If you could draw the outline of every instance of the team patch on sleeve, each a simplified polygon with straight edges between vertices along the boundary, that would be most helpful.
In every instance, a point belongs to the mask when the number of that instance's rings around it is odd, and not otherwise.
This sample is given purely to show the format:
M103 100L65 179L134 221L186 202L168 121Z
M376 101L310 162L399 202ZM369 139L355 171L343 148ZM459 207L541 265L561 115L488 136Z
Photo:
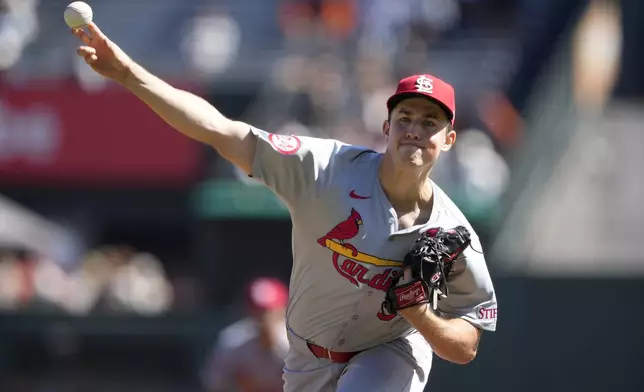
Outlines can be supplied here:
M298 137L289 135L280 135L272 133L268 135L268 140L271 145L275 150L284 155L292 155L298 152L301 147L301 141Z

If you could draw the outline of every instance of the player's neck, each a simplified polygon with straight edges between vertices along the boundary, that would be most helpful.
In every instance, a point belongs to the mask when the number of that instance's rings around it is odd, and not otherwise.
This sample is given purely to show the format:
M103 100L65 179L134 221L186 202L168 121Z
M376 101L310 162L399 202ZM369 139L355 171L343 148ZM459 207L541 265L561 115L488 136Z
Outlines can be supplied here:
M397 168L394 163L391 157L385 154L380 162L379 173L379 180L382 188L393 207L398 211L402 210L406 211L419 210L431 203L433 190L429 176L429 169L416 170L411 168Z

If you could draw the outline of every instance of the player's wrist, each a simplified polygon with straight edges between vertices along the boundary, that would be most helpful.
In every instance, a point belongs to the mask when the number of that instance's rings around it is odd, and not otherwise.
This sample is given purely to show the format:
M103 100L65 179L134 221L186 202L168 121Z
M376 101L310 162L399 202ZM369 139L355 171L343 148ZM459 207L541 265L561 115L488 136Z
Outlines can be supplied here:
M410 321L425 317L429 314L433 314L432 310L429 303L423 303L402 309L401 308L398 312L401 316Z
M129 89L130 89L140 84L140 78L136 74L142 71L137 71L138 66L133 60L129 59L123 62L123 68L120 76L117 82Z

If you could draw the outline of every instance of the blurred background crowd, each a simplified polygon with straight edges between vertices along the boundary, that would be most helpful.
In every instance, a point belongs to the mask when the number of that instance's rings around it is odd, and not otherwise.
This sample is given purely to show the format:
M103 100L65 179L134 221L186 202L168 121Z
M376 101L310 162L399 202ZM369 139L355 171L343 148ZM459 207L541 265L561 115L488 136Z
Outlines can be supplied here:
M483 240L503 311L497 333L484 342L477 362L465 368L438 363L430 386L452 390L595 391L607 386L621 391L636 390L632 370L644 363L639 344L630 342L636 320L626 299L617 304L598 294L592 279L632 300L644 294L640 244L644 194L641 177L644 113L644 55L637 42L644 37L644 1L633 0L88 0L100 28L138 62L167 81L203 96L226 115L275 133L333 138L383 151L382 123L386 118L385 102L401 77L427 71L453 84L457 93L457 146L444 157L431 175L466 214ZM94 74L75 54L76 43L61 18L67 0L0 0L0 390L14 391L214 391L211 359L218 335L226 325L248 317L246 285L262 275L288 282L290 267L290 221L282 203L208 149L177 134L126 91ZM610 347L591 351L592 343L604 338L596 307L602 307L621 332ZM605 361L610 353L614 378L586 372ZM591 319L594 327L577 332L575 313ZM567 373L541 364L545 360L561 365ZM549 376L533 381L535 367Z

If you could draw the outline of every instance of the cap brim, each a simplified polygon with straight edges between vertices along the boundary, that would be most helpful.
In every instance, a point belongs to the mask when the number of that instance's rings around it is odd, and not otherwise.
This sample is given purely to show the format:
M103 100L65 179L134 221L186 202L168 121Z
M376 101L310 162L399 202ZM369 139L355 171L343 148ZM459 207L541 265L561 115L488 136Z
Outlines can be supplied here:
M421 93L409 92L404 92L406 93L401 93L391 96L387 102L387 107L390 113L401 101L409 98L420 97L427 99L439 105L445 112L449 120L453 122L454 115L452 111L445 104L438 100L427 95Z

